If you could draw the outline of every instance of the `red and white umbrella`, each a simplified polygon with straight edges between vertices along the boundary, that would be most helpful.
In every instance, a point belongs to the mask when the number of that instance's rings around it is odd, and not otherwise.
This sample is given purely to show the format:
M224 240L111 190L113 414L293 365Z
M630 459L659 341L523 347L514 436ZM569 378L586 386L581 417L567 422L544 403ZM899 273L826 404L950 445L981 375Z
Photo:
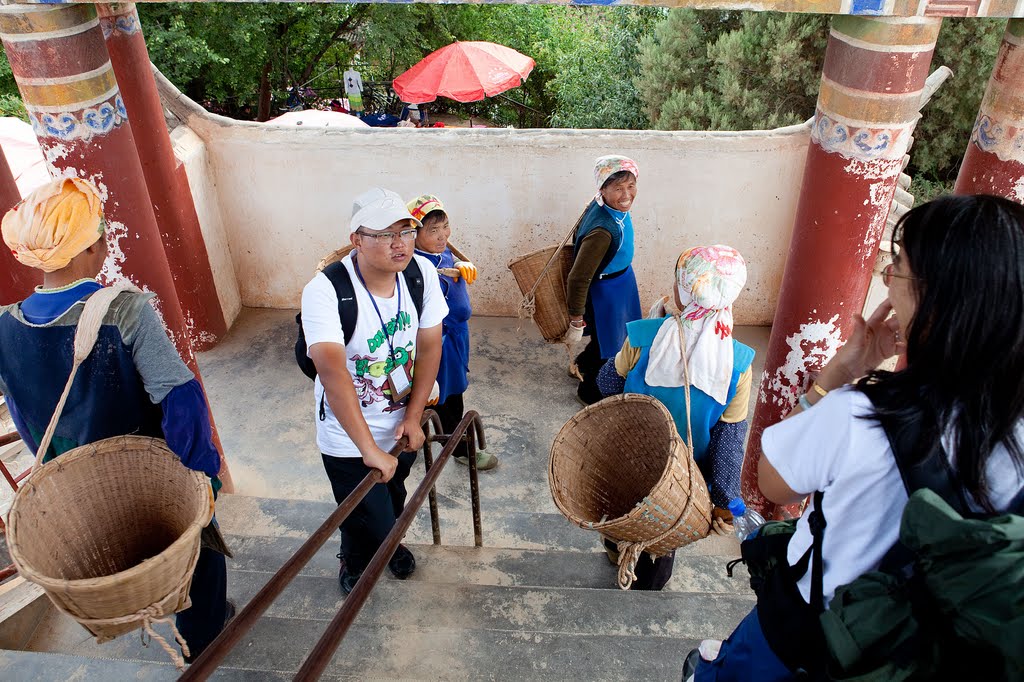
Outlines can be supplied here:
M507 47L488 42L469 41L457 42L433 52L393 81L394 89L403 102L420 104L434 101L439 95L461 102L472 102L496 95L521 85L536 65L533 59Z

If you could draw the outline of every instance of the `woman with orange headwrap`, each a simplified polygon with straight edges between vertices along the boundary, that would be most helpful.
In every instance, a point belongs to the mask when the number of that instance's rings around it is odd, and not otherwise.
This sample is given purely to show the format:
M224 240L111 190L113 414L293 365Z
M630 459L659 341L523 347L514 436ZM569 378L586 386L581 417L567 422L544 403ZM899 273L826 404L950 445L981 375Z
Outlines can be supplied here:
M4 242L21 263L44 271L43 285L23 301L0 307L0 386L17 429L27 446L36 451L71 371L76 330L86 300L103 287L96 280L107 254L101 196L91 183L75 178L57 180L38 188L4 216L1 229ZM75 447L118 435L133 434L164 438L185 466L210 475L215 492L219 487L220 454L213 445L207 403L201 386L179 356L150 301L154 295L132 290L117 294L104 317L92 352L79 369L43 461L48 461ZM201 551L190 589L192 607L178 614L177 626L189 645L191 656L197 656L220 632L228 616L225 556L205 546Z

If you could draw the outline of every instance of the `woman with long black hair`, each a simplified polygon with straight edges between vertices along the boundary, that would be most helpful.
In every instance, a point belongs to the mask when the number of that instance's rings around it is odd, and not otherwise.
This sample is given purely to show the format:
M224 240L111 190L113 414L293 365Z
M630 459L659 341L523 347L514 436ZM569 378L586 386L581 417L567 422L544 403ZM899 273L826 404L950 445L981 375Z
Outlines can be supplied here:
M837 588L876 568L898 539L902 512L909 499L887 435L914 428L919 434L910 460L945 456L954 486L973 512L990 513L1008 510L1024 485L1024 206L991 196L957 196L938 199L909 211L896 226L892 238L894 258L883 274L890 296L867 321L857 316L850 338L818 376L788 419L764 431L758 477L764 497L778 504L793 504L820 490L821 512L827 523L822 546L824 602L826 606ZM712 660L698 663L695 680L792 680L794 666L770 621L767 625L759 596L759 607L746 617ZM813 542L808 517L815 511L813 502L798 524L787 548L789 566L797 566ZM893 372L876 369L884 359L906 352L906 368ZM811 602L811 570L795 582L800 599Z

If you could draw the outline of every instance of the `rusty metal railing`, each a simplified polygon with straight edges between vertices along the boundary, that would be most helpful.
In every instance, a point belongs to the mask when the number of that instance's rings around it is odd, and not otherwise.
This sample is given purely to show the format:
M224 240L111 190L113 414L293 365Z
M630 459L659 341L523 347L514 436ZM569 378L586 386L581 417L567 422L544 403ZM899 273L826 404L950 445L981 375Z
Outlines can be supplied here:
M0 461L0 472L14 493L16 494L19 488L19 483L27 476L31 473L31 467L26 469L16 476L13 476L3 461ZM8 433L0 435L0 448L22 439L16 430ZM0 583L17 573L16 567L12 563L0 569ZM0 534L6 534L6 527L3 518L0 516Z
M482 425L478 414L473 411L467 413L451 434L441 434L440 420L432 410L426 410L421 425L432 427L433 433L426 433L423 449L426 476L408 500L394 527L375 554L321 638L303 663L294 679L317 680L328 664L426 498L430 497L431 524L434 544L441 544L441 534L434 485L458 444L465 439L468 445L475 546L482 547L482 537L476 459L477 448L485 447ZM262 616L270 605L333 534L381 477L379 470L372 470L355 489L274 575L179 678L181 682L206 680L224 660L231 650ZM435 461L432 456L431 448L434 441L445 444ZM407 442L403 438L390 452L394 456L403 451Z

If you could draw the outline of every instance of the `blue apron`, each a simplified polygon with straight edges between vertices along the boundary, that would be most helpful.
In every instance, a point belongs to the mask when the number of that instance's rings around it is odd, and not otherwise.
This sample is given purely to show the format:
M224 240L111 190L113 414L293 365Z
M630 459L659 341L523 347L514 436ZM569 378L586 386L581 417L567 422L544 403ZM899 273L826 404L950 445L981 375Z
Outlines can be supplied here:
M635 275L631 265L634 253L634 233L630 214L602 206L604 215L597 210L591 225L585 226L593 229L598 219L613 235L613 246L617 245L617 249L591 283L588 296L593 316L594 329L590 332L596 336L602 360L611 358L620 350L626 337L626 324L642 317ZM581 225L581 232L585 234L590 229L584 230Z
M442 355L437 377L439 389L439 404L444 403L450 396L464 393L468 387L469 337L468 321L472 313L468 290L465 280L460 277L457 282L449 276L438 273L441 288L450 311L442 322ZM454 268L455 258L448 248L441 254L431 254L417 249L416 253L426 258L438 268Z

